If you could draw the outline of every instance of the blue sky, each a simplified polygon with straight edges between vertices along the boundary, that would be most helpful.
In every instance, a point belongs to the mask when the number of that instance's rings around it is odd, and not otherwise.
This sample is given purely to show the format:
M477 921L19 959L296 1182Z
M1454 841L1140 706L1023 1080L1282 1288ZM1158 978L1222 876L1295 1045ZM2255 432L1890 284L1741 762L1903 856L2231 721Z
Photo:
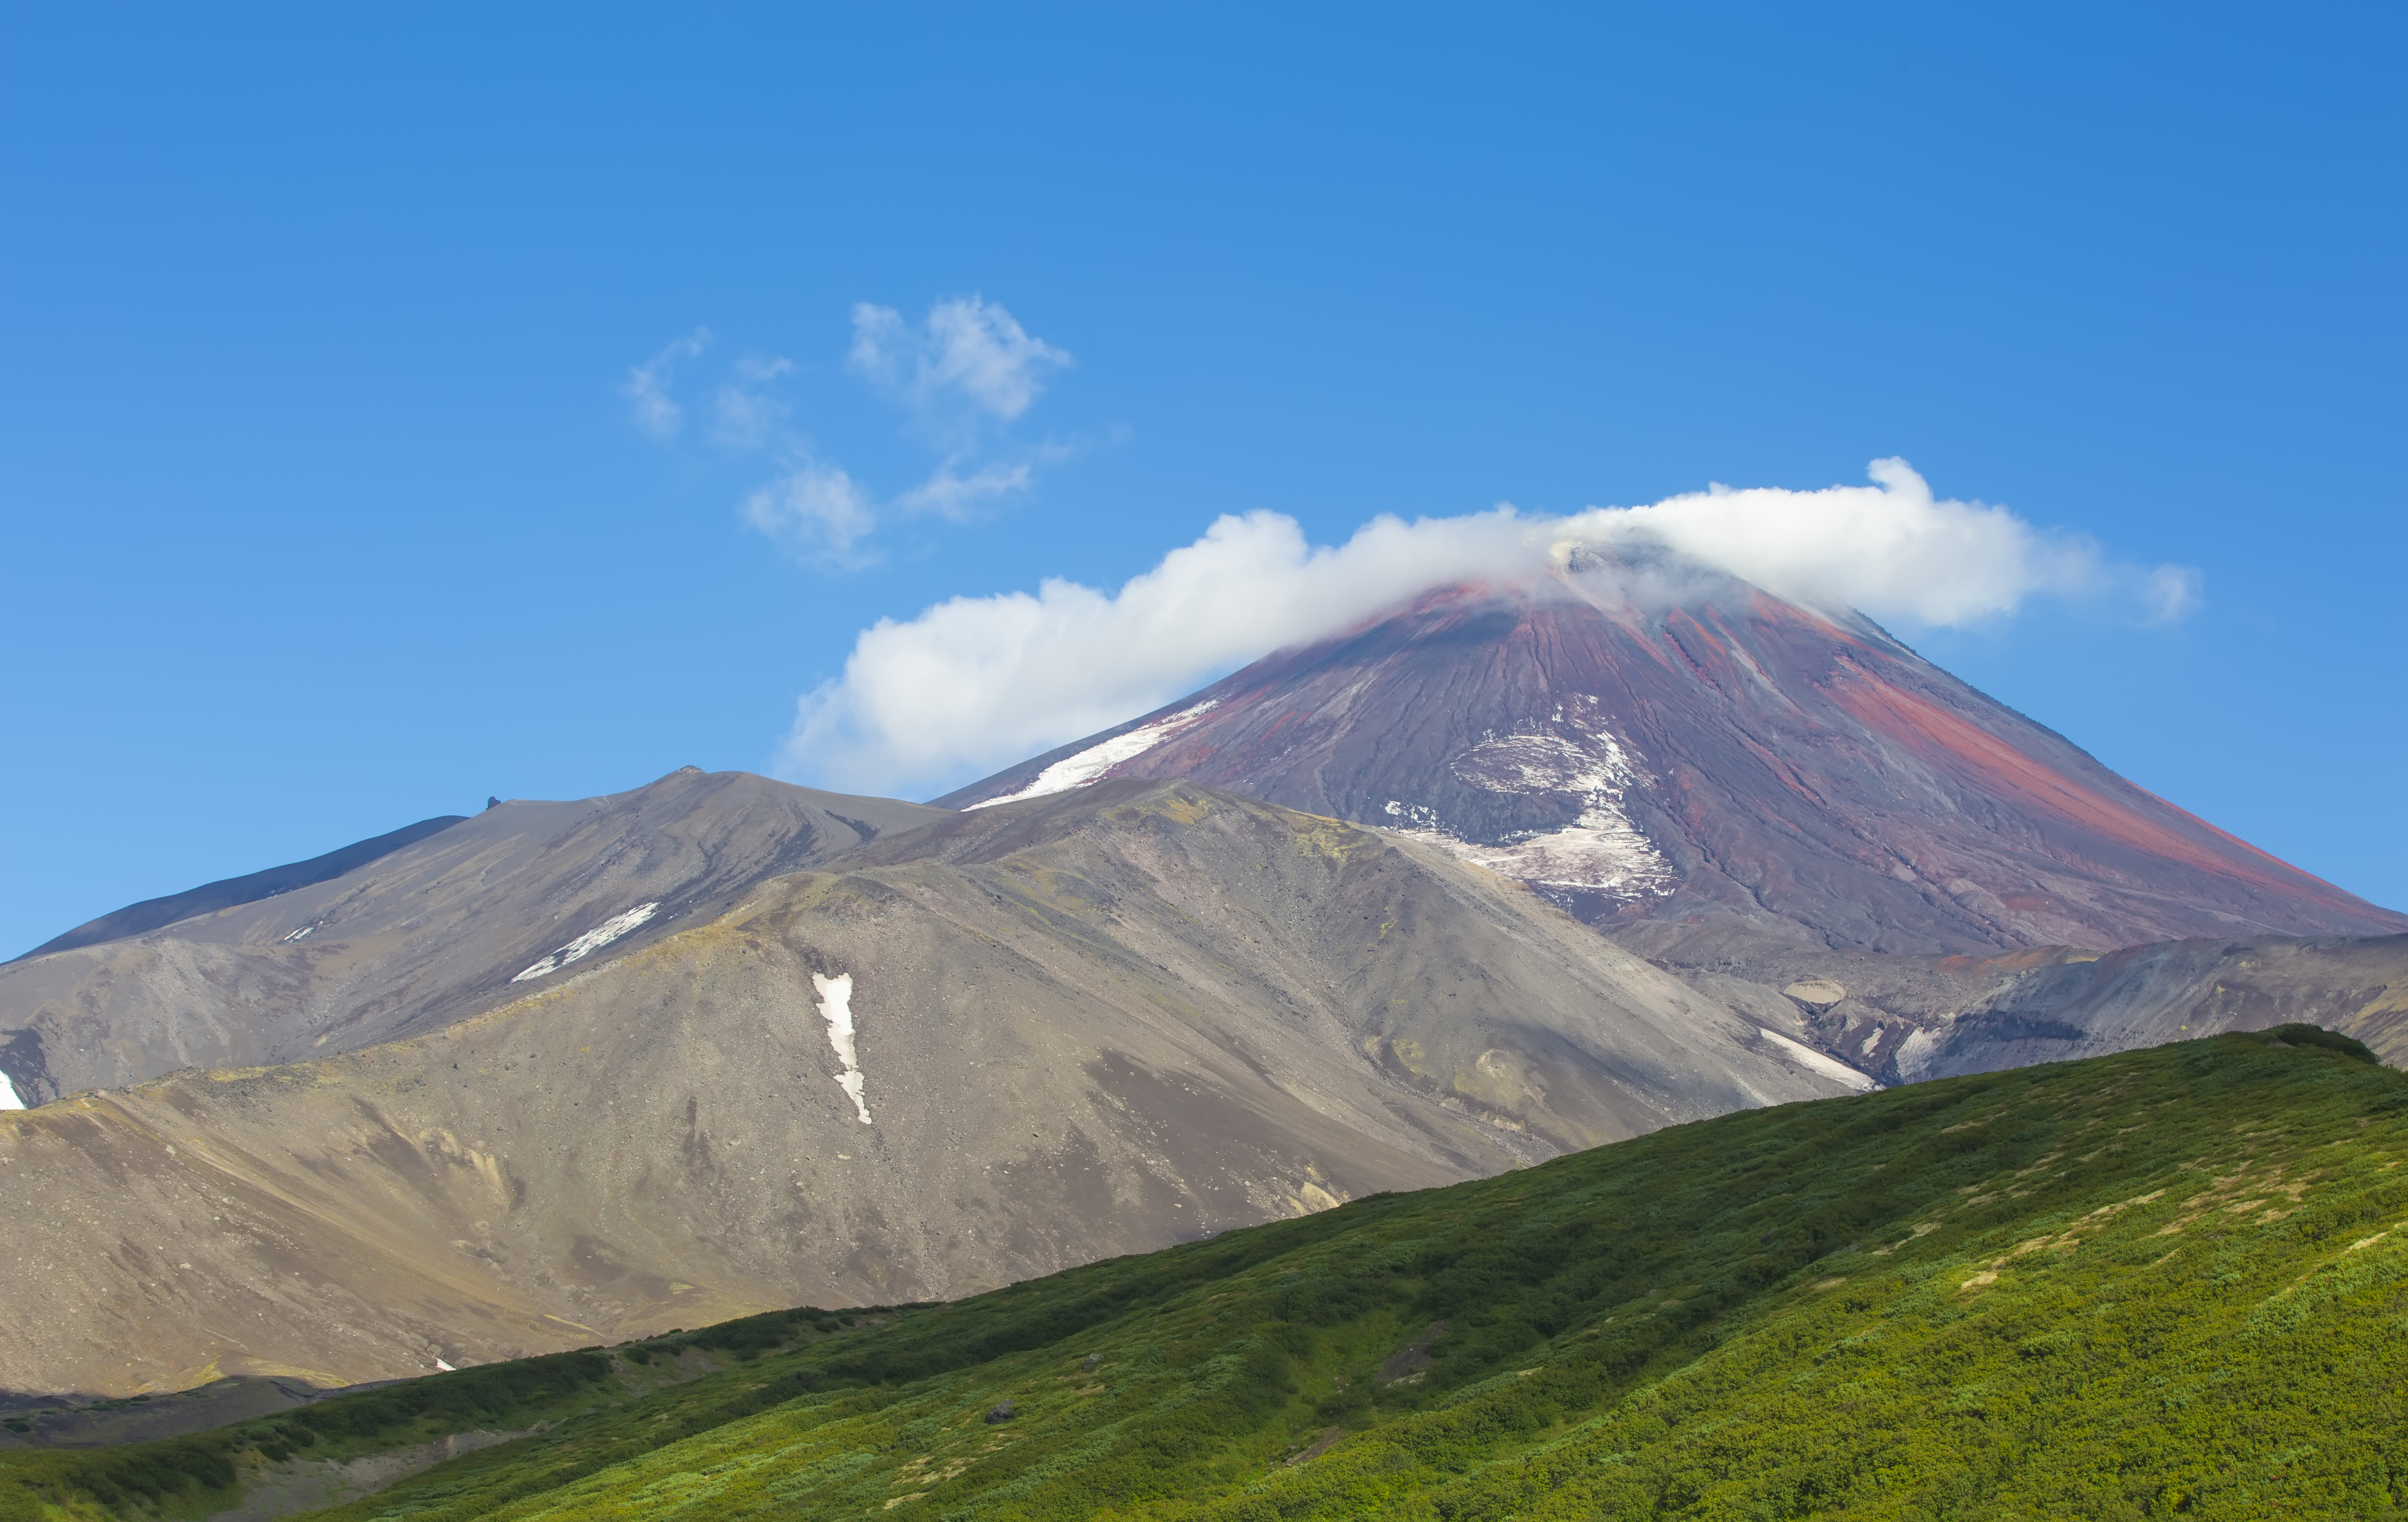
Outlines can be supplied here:
M2398 10L2213 7L17 7L0 19L0 501L9 594L1 603L0 952L21 949L105 910L505 797L570 797L630 787L678 766L778 767L801 698L838 674L862 628L1059 576L1110 591L1230 513L1267 509L1331 544L1371 518L1644 503L1714 482L1805 490L1864 481L1868 461L1903 456L1943 495L2008 506L2037 529L2089 535L2107 563L2196 567L2204 598L2190 617L2152 626L2117 599L2042 595L1968 627L1902 629L1925 653L2174 801L2368 897L2408 906L2401 655L2403 120ZM913 381L930 311L974 296L1068 363L1032 362L1028 397ZM876 523L841 555L747 522L747 500L808 470L841 470ZM945 462L1026 477L946 513L911 495ZM679 430L644 427L629 377L663 355ZM852 361L861 304L892 311L888 369Z

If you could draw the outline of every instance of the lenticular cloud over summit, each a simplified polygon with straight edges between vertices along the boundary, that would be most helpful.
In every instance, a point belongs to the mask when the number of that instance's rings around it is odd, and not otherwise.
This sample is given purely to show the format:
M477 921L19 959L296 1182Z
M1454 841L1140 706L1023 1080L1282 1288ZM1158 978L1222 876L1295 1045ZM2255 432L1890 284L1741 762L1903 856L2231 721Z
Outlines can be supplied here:
M1409 522L1383 514L1338 546L1311 546L1295 519L1267 511L1227 516L1112 594L1056 578L1030 593L950 598L907 622L882 620L861 634L841 675L803 698L780 768L788 775L846 788L891 791L959 779L1118 724L1268 652L1333 635L1433 587L1468 582L1523 586L1584 564L1583 591L1640 603L1677 600L1730 575L1809 606L1847 607L1914 626L1954 626L2009 613L2034 594L2086 595L2136 582L2152 621L2179 616L2196 603L2196 573L2172 566L2140 574L2110 568L2088 538L2039 530L2003 507L1938 497L1904 460L1882 459L1869 467L1871 484L1809 491L1717 486L1640 507L1594 509L1570 516L1524 515L1509 506L1471 515Z

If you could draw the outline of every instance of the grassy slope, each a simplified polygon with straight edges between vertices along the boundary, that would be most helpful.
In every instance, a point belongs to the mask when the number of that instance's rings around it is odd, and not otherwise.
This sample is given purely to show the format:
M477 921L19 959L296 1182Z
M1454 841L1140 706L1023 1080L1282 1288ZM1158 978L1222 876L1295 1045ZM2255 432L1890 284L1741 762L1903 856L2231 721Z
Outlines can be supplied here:
M787 1515L1271 1517L1899 1516L2364 1515L2408 1505L2408 1078L2329 1048L2235 1037L1718 1118L1451 1189L1376 1199L823 1336L807 1315L734 1324L716 1340L777 1344L716 1375L566 1420L542 1435L462 1457L330 1515L423 1519ZM1407 1351L1443 1322L1424 1367ZM981 1418L1006 1399L1017 1414L999 1425Z

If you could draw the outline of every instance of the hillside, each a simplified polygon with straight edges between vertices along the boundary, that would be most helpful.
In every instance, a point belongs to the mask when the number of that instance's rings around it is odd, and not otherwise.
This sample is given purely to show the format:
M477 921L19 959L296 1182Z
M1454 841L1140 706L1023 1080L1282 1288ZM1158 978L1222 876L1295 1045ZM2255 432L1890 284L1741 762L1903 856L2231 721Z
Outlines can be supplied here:
M1869 1082L1782 1039L1799 1017L1742 1018L1497 877L1411 841L1174 783L1130 782L956 816L856 846L838 866L755 880L735 903L633 936L467 1016L360 1050L262 1068L211 1068L66 1098L0 1120L0 1206L12 1225L0 1294L20 1329L0 1340L0 1390L131 1398L245 1374L338 1386L614 1341L806 1301L835 1306L949 1298L1382 1192L1450 1183L1738 1108L1840 1093ZM466 840L504 806L413 850ZM358 885L371 900L408 891L372 874ZM538 884L584 872L575 855Z
M413 1382L174 1444L0 1457L0 1488L28 1518L34 1502L187 1486L189 1515L327 1477L374 1453L433 1456L463 1426L540 1430L446 1462L326 1516L387 1518L696 1516L1594 1517L2373 1515L2408 1503L2395 1437L2407 1414L2408 1079L2313 1027L2291 1027L1719 1117L1447 1189L1395 1196L1055 1275L962 1301L844 1318L805 1310L605 1351Z

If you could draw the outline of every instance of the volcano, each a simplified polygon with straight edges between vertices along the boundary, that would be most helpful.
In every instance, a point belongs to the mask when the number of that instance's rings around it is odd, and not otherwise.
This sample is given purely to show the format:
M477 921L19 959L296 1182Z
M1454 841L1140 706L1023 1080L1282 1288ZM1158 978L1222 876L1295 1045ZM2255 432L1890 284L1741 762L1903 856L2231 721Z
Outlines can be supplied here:
M2408 922L2296 870L2121 780L2068 742L1946 676L1870 622L1727 584L1656 608L1612 599L1570 568L1536 588L1452 588L1321 645L1282 653L1159 711L1027 763L932 808L687 768L609 797L507 803L108 914L0 970L0 1208L15 1225L0 1288L23 1334L0 1340L0 1391L127 1396L239 1374L340 1385L635 1337L792 1304L889 1304L953 1297L1364 1197L1491 1174L1675 1123L1963 1071L2311 1018L2408 1055Z
M1174 704L1033 759L935 801L972 809L1119 777L1178 777L1309 812L1404 830L1526 883L1639 950L1694 965L1723 947L1773 940L1836 951L1973 955L2042 944L2112 948L2192 937L2398 934L2408 921L2298 869L2128 782L2063 738L1954 679L1859 613L1812 609L1737 582L1652 610L1603 596L1570 574L1528 588L1450 587L1338 638L1273 654Z

